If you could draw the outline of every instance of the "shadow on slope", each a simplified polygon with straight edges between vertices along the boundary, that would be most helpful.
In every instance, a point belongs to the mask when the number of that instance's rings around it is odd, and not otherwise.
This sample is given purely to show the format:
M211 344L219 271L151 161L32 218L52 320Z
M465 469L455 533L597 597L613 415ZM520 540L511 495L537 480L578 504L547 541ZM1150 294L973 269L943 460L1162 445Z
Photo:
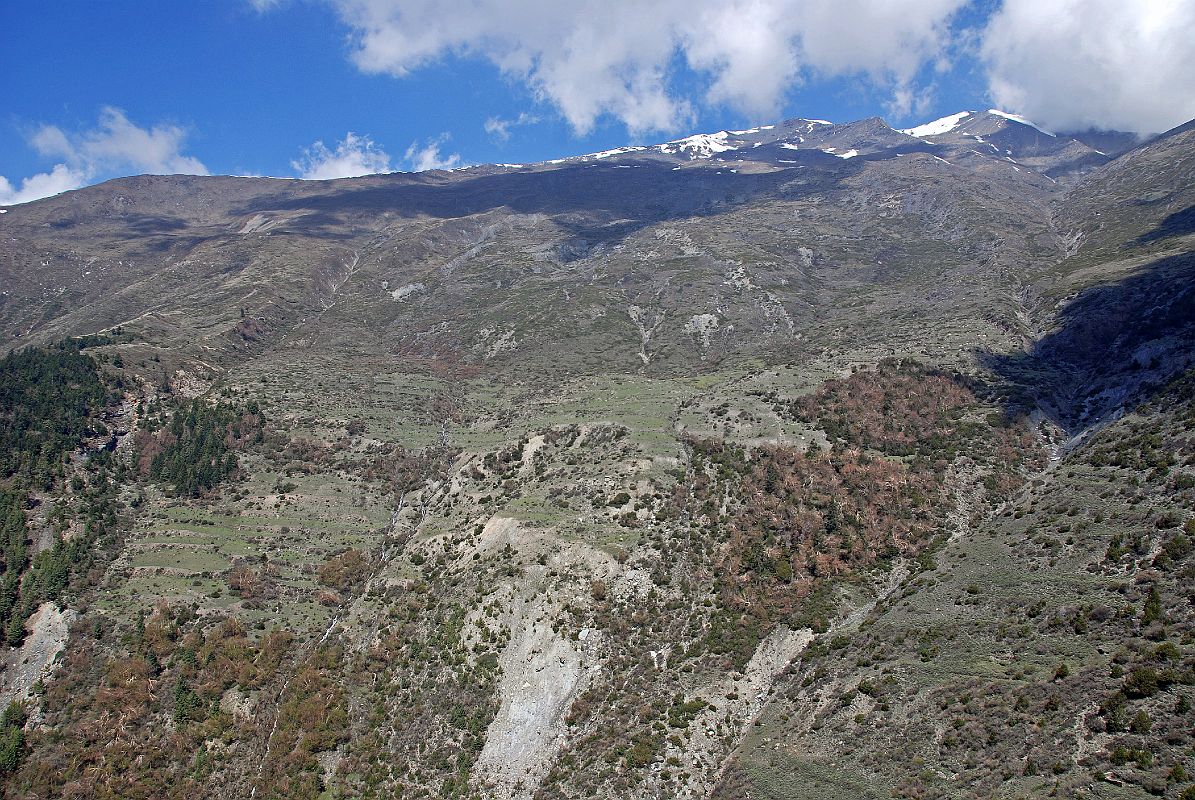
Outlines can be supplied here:
M1055 328L1025 353L1008 354L980 353L979 360L1013 388L1007 402L1010 413L1019 414L1038 408L1072 435L1130 403L1146 400L1169 379L1195 362L1195 252L1159 259L1118 282L1087 288L1058 311Z
M1169 238L1195 233L1195 206L1188 206L1187 208L1169 215L1162 220L1157 227L1134 240L1134 244L1143 245Z
M588 163L552 170L492 174L463 178L438 175L388 176L378 183L351 187L321 195L294 196L286 193L256 198L235 213L246 214L275 211L306 211L300 222L305 233L325 225L330 229L342 225L346 215L394 213L406 217L463 218L502 208L518 213L548 215L565 230L603 240L620 240L645 226L672 219L711 216L769 197L797 197L830 187L862 167L838 162L836 170L825 169L827 156L819 152L806 169L751 173L733 172L733 166L674 169L673 163L648 160L614 163Z

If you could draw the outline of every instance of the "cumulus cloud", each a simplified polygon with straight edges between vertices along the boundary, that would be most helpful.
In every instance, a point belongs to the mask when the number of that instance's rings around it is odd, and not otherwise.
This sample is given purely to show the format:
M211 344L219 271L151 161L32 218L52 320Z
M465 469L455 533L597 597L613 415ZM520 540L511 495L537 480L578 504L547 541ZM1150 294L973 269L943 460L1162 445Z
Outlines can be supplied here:
M413 142L397 162L377 143L369 136L350 132L331 149L320 140L304 150L301 157L290 163L301 179L320 180L354 177L394 171L399 166L410 171L420 171L449 168L460 165L460 154L443 154L442 149L450 137L447 133L427 140Z
M902 116L913 110L913 99L925 95L926 87L914 88L915 78L922 67L943 57L951 42L950 22L965 0L808 0L799 3L781 0L739 0L730 3L710 2L697 18L682 23L683 45L689 64L714 76L706 98L709 102L726 103L760 119L774 114L787 90L809 78L861 75L891 94L889 106Z
M27 202L81 187L86 181L86 176L73 170L64 164L56 164L50 172L36 174L22 180L18 189L4 177L0 175L0 205L13 205Z
M198 159L181 154L188 131L178 125L164 124L143 128L130 121L121 109L106 107L101 110L96 127L80 132L68 132L57 126L45 125L38 128L29 136L29 143L41 156L59 161L49 172L37 174L22 180L18 189L9 180L0 175L0 204L23 203L80 187L100 176L123 173L182 174L209 174L206 168Z
M70 134L55 126L43 126L33 134L29 143L43 156L63 159L67 164L91 174L116 170L126 170L154 174L208 174L206 167L197 159L180 153L188 132L178 125L162 124L147 128L140 127L130 121L121 109L106 107L101 110L97 126L92 130Z
M991 97L1000 107L1026 116L1052 129L1070 130L1094 127L1146 133L1160 132L1195 117L1195 3L1184 0L1152 0L1148 2L1125 2L1121 0L1006 0L989 21L982 35L981 54L987 68Z
M760 119L776 114L787 91L811 76L861 75L891 93L904 106L921 91L912 86L921 67L939 59L950 44L952 17L967 0L653 0L582 0L546 4L538 0L328 0L353 32L353 60L363 71L403 76L439 59L453 55L486 58L510 78L525 82L540 100L556 107L578 133L588 132L602 115L614 116L635 133L680 128L694 120L696 103L725 104ZM676 88L677 65L682 59L705 78L704 88L692 97Z
M330 149L320 140L305 150L299 159L291 162L293 167L303 179L319 180L361 176L391 171L391 160L389 155L369 137L348 132L343 140L336 144L335 149Z
M900 86L896 88L889 100L885 103L885 107L889 114L898 119L904 119L914 115L922 115L926 113L933 103L936 86L932 84L918 89L907 86Z
M405 154L406 163L410 170L417 172L439 169L448 169L460 165L461 159L459 154L442 154L441 149L449 137L446 133L438 137L424 142L415 142L410 145Z
M484 129L491 137L500 142L507 142L510 138L512 128L535 124L540 121L540 117L526 112L521 112L516 118L506 119L496 116L487 118L484 124Z

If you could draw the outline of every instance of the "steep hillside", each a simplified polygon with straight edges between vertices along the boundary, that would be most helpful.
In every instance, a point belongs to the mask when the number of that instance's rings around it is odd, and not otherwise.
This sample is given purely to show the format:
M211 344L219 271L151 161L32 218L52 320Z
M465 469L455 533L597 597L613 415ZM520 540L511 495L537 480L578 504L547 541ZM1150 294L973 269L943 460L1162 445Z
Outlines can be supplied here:
M1191 430L1193 130L1181 128L1112 156L1009 115L965 113L902 132L875 118L841 125L805 119L535 164L320 181L167 176L127 178L10 209L0 216L0 335L8 351L0 420L19 420L1 476L6 640L0 768L9 797L1045 797L1180 797L1195 783L1188 694L1195 677L1186 582L1194 513Z
M1047 469L1018 495L943 547L925 571L899 584L847 633L822 637L790 666L730 768L717 797L1107 797L1188 796L1193 670L1191 597L1192 471L1193 374L1187 373Z

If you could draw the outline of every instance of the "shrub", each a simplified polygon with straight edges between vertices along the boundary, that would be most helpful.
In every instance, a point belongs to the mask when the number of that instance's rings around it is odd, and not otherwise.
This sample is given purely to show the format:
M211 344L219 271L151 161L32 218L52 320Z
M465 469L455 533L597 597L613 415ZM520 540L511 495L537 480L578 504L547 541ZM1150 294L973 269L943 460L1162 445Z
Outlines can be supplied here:
M1137 698L1150 697L1158 692L1159 686L1158 673L1151 667L1140 667L1133 670L1125 680L1124 689L1126 696Z
M328 559L320 569L318 578L319 582L323 585L343 592L358 586L368 578L371 566L360 549L352 548L343 553Z

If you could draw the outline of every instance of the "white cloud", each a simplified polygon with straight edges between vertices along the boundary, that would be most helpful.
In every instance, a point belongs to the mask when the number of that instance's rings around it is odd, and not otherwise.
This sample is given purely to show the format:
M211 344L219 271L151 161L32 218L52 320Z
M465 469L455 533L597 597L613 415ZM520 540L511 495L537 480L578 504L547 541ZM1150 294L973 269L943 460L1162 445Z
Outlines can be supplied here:
M604 114L616 117L634 133L681 128L695 119L695 103L727 104L760 119L776 114L787 92L808 76L862 75L895 96L902 107L920 92L912 85L921 66L940 60L950 44L950 19L967 0L652 0L574 0L555 4L534 0L329 0L353 33L355 63L366 72L403 76L443 57L457 55L486 58L508 76L526 83L540 100L554 105L578 133L586 133ZM707 80L698 98L675 88L677 57L684 59Z
M810 77L861 75L891 94L890 108L903 116L915 105L913 100L927 91L912 86L921 66L941 60L951 41L950 20L966 0L806 0L800 3L781 0L737 0L733 2L710 2L698 17L681 24L688 63L715 76L706 100L732 105L759 119L775 114L787 91Z
M886 110L894 117L900 119L906 119L913 115L920 116L927 112L933 103L935 86L931 84L918 90L906 85L897 87L889 101L885 103Z
M0 176L0 205L13 205L27 202L81 187L86 181L86 175L74 171L64 164L56 164L50 172L36 174L22 180L19 188L14 188L5 177Z
M0 176L0 204L24 203L80 187L100 176L127 173L180 174L208 174L206 167L197 159L181 153L188 132L180 126L163 124L144 129L130 121L121 109L106 106L101 110L95 129L69 133L56 126L44 125L30 134L29 143L41 155L58 161L49 172L37 174L22 180L17 190L6 177Z
M1093 127L1149 133L1162 131L1195 117L1195 2L1188 0L1149 0L1140 3L1121 0L1006 0L990 20L982 36L981 55L987 65L991 98L1002 108L1022 114L1050 129L1069 130Z
M310 147L306 149L300 159L290 162L303 179L319 180L361 176L391 171L390 156L369 137L348 132L343 140L337 144L334 150L329 148L321 141L317 141Z
M105 107L101 111L96 129L70 135L56 126L44 126L34 133L29 143L43 156L63 159L67 164L91 174L117 170L125 170L153 174L208 174L208 170L198 159L182 155L181 150L187 135L186 130L180 126L163 124L148 128L142 128L131 122L120 108Z
M445 155L439 152L449 137L446 133L440 136L422 143L418 142L413 142L405 153L405 161L411 171L419 172L438 169L448 169L458 166L461 161L459 154L451 154Z
M353 177L390 172L396 169L386 151L369 136L350 132L331 149L320 140L304 150L302 156L290 163L302 179L319 180ZM432 139L414 142L409 146L400 162L403 168L414 171L451 168L459 165L461 161L459 154L443 154L441 150L450 137L445 133Z
M536 124L540 121L540 117L526 112L521 112L516 118L506 119L496 116L487 118L484 124L484 130L499 142L507 142L511 137L510 128Z

